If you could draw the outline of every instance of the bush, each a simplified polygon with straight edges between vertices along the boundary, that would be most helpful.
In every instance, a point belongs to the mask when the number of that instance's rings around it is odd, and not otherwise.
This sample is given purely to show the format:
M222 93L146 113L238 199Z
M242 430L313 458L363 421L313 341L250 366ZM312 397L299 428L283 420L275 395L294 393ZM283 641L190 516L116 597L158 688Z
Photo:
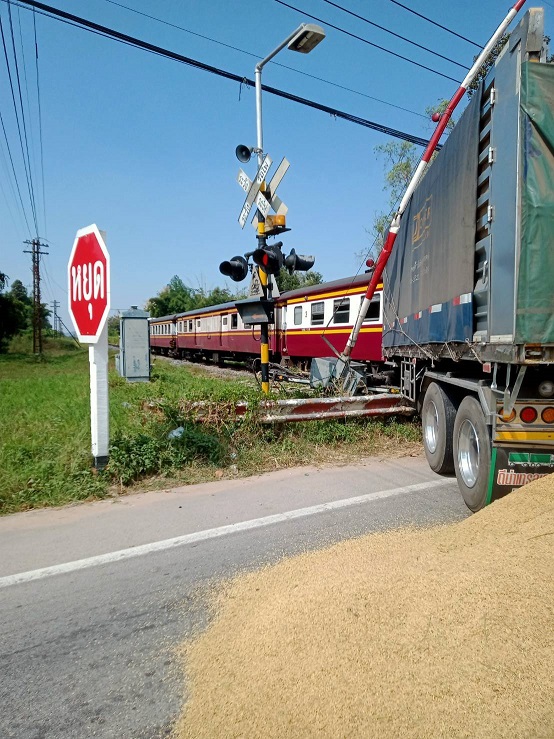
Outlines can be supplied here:
M112 478L126 485L147 475L172 473L181 469L185 465L196 461L215 465L220 463L225 455L224 447L220 438L190 424L183 426L183 433L177 438L169 438L167 429L162 432L158 429L158 436L146 433L130 434L120 434L115 437L110 448L110 458L107 471Z

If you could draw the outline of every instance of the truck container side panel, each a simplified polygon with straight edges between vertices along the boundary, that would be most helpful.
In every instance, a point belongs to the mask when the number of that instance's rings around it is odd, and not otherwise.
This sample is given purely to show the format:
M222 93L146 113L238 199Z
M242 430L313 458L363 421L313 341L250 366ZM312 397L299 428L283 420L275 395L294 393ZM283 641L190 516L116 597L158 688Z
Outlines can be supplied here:
M400 231L385 275L385 322L384 345L390 347L414 343L464 341L473 337L471 299L474 283L475 234L475 219L477 195L478 143L480 104L480 94L475 94L472 100L415 192L403 216Z
M523 138L522 229L517 296L516 327L516 342L521 343L540 343L545 344L554 342L554 66L529 62L522 64L521 89L521 107Z

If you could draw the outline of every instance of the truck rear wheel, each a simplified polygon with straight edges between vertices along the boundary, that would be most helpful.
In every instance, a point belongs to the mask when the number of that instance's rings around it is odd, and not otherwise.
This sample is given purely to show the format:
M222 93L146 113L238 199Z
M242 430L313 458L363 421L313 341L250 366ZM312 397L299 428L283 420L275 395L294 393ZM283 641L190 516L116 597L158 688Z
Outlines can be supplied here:
M468 396L463 399L457 412L454 427L454 459L456 475L460 491L467 506L473 513L484 507L486 501L491 460L491 440L490 435L481 406L478 400L472 396Z
M456 414L456 410L452 402L441 386L433 381L428 387L424 397L421 414L424 447L427 460L432 470L441 475L451 474L454 470L453 441L453 431Z

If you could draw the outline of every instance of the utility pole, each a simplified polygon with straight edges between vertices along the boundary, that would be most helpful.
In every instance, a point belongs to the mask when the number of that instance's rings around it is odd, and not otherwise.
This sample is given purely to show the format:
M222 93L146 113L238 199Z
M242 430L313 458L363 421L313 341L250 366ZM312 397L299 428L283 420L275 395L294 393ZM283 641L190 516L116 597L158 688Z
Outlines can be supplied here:
M30 240L23 242L31 246L31 250L24 250L24 253L30 253L32 257L33 289L33 354L42 354L42 324L41 305L40 282L40 256L49 253L39 249L48 245L41 243L38 237Z
M57 314L57 310L60 304L58 300L52 300L51 304L53 308L53 328L55 336L58 337L61 333L59 326L59 319Z

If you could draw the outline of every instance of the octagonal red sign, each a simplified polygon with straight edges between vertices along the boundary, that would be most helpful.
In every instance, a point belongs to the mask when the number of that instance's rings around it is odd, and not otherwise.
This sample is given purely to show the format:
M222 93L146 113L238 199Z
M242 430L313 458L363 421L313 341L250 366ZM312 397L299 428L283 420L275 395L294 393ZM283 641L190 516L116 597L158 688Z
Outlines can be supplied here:
M103 237L95 224L78 231L75 240L68 264L69 312L80 341L88 343L96 343L106 322L110 306L110 264L109 255Z

